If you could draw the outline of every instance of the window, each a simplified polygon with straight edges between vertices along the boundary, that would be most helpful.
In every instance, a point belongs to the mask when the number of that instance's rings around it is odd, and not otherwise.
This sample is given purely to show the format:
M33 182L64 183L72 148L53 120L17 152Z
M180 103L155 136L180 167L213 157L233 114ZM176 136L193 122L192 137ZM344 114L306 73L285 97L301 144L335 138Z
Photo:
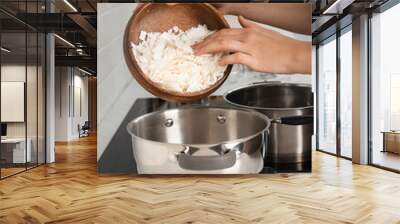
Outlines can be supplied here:
M319 150L350 159L352 156L352 26L350 24L326 40L319 44L317 61L318 67L318 75L317 79L318 83L317 98L318 103L317 106L318 116L317 133L318 131L317 145Z
M345 157L352 158L352 37L351 26L341 34L340 39L340 154Z
M332 153L336 153L336 131L336 86L336 49L336 40L334 36L331 40L319 45L318 52L318 94L318 149L324 151Z
M373 164L397 170L400 170L400 133L400 102L399 98L400 94L400 65L399 61L400 43L400 31L397 27L400 20L400 3L382 13L374 14L371 20L371 42L371 58L372 62L371 79L371 94L370 105L371 103L370 117L372 122L370 131L372 144L371 159Z

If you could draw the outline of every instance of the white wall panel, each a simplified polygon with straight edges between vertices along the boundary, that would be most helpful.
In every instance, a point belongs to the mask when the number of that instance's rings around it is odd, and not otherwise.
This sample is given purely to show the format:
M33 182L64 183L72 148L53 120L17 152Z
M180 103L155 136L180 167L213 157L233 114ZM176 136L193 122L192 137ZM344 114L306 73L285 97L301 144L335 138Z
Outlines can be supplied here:
M24 114L25 86L25 82L1 82L1 122L24 122Z

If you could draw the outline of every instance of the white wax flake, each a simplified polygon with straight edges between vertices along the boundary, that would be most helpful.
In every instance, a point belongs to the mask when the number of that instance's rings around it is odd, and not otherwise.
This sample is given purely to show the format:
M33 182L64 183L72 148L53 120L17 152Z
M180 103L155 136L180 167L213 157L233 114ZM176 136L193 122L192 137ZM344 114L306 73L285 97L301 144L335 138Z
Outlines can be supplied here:
M223 77L226 66L221 66L217 63L223 54L205 55L195 56L191 47L192 45L201 41L214 32L207 29L206 25L199 25L184 31L175 26L166 32L149 32L141 31L139 37L140 42L136 45L132 42L132 50L140 67L147 77L154 82L160 85L161 88L182 93L188 93L200 91L206 89Z

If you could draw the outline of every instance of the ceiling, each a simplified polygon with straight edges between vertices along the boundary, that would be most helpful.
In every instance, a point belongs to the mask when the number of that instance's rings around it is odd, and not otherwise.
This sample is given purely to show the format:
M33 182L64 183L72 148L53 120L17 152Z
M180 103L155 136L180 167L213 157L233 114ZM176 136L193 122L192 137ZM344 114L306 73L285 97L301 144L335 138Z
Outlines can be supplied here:
M312 32L313 38L313 44L317 44L331 36L340 30L351 24L353 19L364 13L373 12L382 5L388 2L390 0L346 0L322 1L320 0L315 3L313 14Z
M96 7L98 1L94 0L48 0L46 5L46 0L0 0L0 24L2 32L2 46L13 50L8 53L2 52L2 61L6 60L15 62L24 60L25 56L29 59L35 57L38 48L34 44L32 38L40 33L47 32L53 32L57 34L55 41L56 64L75 66L86 68L94 73L96 72ZM25 35L25 32L32 32L35 34L29 34Z

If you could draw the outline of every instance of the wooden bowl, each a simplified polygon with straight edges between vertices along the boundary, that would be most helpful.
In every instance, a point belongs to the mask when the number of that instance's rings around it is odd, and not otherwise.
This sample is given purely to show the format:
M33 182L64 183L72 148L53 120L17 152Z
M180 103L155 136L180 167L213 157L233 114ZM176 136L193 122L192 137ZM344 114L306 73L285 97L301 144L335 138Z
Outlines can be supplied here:
M124 39L124 52L125 60L133 77L148 91L157 96L165 100L182 102L198 100L209 95L221 86L228 76L232 68L232 65L228 65L224 73L223 77L218 80L215 84L203 90L189 93L182 93L174 91L166 90L162 88L145 76L137 62L131 48L131 42L138 44L140 31L153 32L166 32L174 26L178 27L184 31L199 24L205 24L209 30L217 30L230 27L225 19L218 13L214 7L209 4L178 4L172 5L152 3L147 3L136 9L127 26Z

